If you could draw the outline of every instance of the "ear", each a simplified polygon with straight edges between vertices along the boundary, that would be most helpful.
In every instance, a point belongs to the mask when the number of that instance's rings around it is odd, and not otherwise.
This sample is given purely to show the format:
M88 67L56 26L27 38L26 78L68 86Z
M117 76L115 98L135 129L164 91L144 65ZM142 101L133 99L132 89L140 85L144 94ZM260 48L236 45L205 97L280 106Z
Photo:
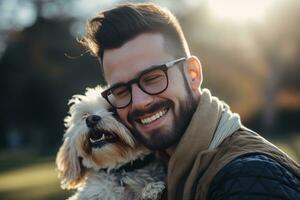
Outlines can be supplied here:
M189 84L192 90L192 91L197 92L199 91L199 87L201 86L202 82L202 68L201 64L199 60L196 56L192 56L188 58L185 63L186 66L184 67L186 76Z
M79 187L83 180L85 176L85 170L83 171L75 146L75 144L72 145L69 137L66 137L63 144L60 148L56 158L56 165L59 173L59 177L61 180L61 187L64 189L71 189Z

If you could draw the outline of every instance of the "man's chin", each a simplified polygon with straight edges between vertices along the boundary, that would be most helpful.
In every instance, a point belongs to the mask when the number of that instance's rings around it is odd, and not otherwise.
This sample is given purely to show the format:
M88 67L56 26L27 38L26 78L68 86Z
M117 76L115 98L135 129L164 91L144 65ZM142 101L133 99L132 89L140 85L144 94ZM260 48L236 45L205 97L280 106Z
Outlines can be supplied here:
M195 111L197 106L197 102L192 97L192 93L189 97L185 102L181 102L179 108L177 116L174 109L174 104L170 101L162 103L152 107L153 108L147 112L149 113L154 112L163 107L168 108L168 112L163 116L162 120L152 126L145 127L141 124L134 120L140 116L142 112L133 112L127 120L135 127L131 129L132 133L137 140L150 149L155 150L161 150L169 148L177 144L187 128L192 116Z
M169 131L164 130L163 131L161 127L160 129L153 130L150 132L146 133L140 132L137 130L132 131L133 134L137 140L148 148L152 150L161 150L166 149L170 147L179 141L179 140L181 136L182 135L176 134L176 132L168 130Z

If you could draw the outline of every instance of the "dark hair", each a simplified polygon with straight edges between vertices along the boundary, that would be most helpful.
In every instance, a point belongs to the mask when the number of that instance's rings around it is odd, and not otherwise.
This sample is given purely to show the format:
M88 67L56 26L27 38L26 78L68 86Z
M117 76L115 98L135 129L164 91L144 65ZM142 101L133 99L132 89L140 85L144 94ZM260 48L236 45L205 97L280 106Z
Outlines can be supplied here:
M189 56L189 50L184 36L179 23L174 15L168 10L152 3L139 3L135 4L128 4L120 5L115 8L101 12L89 21L86 28L86 34L80 42L85 47L89 50L92 55L100 58L101 62L103 58L103 54L106 49L112 49L120 47L125 43L142 33L152 32L162 34L166 42L169 42L172 47L167 49L174 57L185 56Z

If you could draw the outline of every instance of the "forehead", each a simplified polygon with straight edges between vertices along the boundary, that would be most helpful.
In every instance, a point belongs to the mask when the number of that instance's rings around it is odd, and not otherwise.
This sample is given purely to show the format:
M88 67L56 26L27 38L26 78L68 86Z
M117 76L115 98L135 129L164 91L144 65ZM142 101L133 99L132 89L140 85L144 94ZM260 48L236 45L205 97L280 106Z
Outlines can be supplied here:
M111 85L120 82L126 82L137 76L140 72L154 65L162 64L172 59L172 56L167 53L166 51L164 39L162 35L158 33L145 33L140 35L129 41L119 48L109 50L105 50L103 58L103 63L104 75L109 85Z

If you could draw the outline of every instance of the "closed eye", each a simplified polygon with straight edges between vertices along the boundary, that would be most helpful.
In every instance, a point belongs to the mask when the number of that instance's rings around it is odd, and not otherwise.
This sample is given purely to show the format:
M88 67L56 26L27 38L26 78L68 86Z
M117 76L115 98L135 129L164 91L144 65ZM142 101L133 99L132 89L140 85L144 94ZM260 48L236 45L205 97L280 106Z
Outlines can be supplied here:
M165 76L163 76L159 74L157 75L148 76L148 77L144 79L144 82L151 82L149 83L159 80L164 77Z
M129 94L128 88L121 86L122 87L115 88L112 92L113 95L117 97L120 97L125 96Z
M165 78L165 76L161 74L153 74L155 75L148 76L141 80L141 84L147 86L145 85L151 86L149 85L161 84L161 83Z

